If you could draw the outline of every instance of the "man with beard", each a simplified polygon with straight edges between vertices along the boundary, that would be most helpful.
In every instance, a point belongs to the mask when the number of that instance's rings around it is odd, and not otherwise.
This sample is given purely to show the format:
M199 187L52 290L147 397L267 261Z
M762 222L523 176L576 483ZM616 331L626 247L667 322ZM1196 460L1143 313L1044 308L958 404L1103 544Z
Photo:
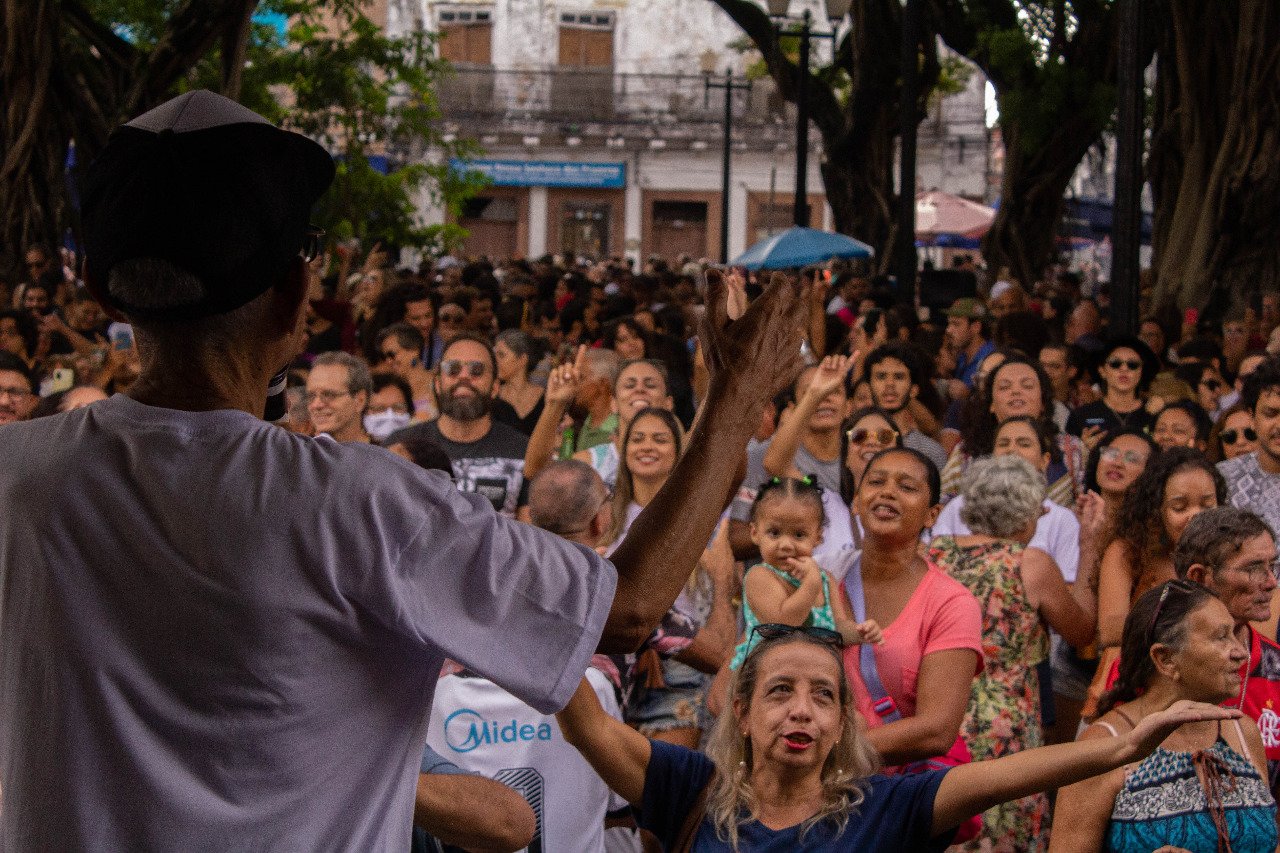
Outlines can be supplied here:
M868 355L865 366L874 405L892 414L905 446L923 452L941 470L947 463L947 454L940 444L916 429L916 422L909 410L910 403L917 397L922 382L926 381L915 352L906 344L890 343L878 348Z
M383 442L388 447L406 439L424 438L439 446L450 458L457 487L461 491L478 493L489 499L496 510L513 518L518 506L524 505L523 474L527 438L513 428L491 418L491 412L495 397L496 360L488 343L475 334L465 332L452 339L444 349L435 385L440 416L433 421L399 430Z

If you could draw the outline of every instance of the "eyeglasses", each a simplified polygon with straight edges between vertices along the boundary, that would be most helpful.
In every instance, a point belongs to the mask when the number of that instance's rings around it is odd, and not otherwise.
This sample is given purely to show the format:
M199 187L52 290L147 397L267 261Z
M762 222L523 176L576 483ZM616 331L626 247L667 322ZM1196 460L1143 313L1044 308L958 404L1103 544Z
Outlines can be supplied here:
M1108 367L1113 370L1118 370L1122 368L1126 368L1131 371L1138 370L1142 367L1142 362L1138 360L1111 359L1106 362Z
M309 225L306 231L303 248L301 254L305 261L309 262L317 258L322 253L325 242L325 231L317 226Z
M870 440L874 440L879 446L887 446L895 443L899 433L893 429L884 428L873 430L862 428L848 430L846 434L850 444L861 446L865 444Z
M457 324L463 322L465 319L465 315L460 313L447 312L443 312L438 315L438 319L441 324Z
M1133 465L1145 464L1146 456L1136 451L1131 450L1125 451L1112 447L1105 447L1100 452L1100 458L1104 460L1113 462L1123 459L1124 462Z
M442 374L447 377L452 378L460 376L465 369L471 377L481 377L488 371L488 363L476 360L470 361L464 361L455 359L443 360L440 366Z
M1229 429L1223 430L1220 434L1221 441L1225 445L1234 445L1242 436L1244 441L1251 442L1257 441L1257 434L1252 427L1246 427L1241 431L1234 429Z
M0 397L7 396L16 401L21 401L36 395L27 389L16 387L0 387Z
M1233 569L1248 574L1250 582L1256 584L1263 584L1269 579L1280 579L1280 558L1269 561L1257 561Z
M835 649L842 650L845 646L843 638L839 632L823 628L811 626L796 626L779 623L763 623L755 626L752 631L751 637L754 646L754 638L758 636L761 640L775 640L801 633Z
M349 396L353 396L353 392L349 391L321 390L316 391L309 391L305 393L304 398L308 405L312 404L318 400L322 401L326 404L332 404L342 397Z
M1173 580L1165 583L1162 590L1146 635L1146 645L1148 649L1154 644L1155 629L1171 590L1175 590L1183 594L1188 594L1194 591L1195 585L1189 581L1181 580Z

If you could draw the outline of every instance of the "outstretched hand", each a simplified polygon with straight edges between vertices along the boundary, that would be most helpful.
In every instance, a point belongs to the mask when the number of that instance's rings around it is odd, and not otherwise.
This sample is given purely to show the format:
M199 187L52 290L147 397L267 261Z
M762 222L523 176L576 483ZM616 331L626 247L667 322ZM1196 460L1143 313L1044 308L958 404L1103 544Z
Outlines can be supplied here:
M738 390L751 393L752 401L760 406L793 380L803 366L801 355L801 333L806 317L808 289L799 287L781 273L774 273L769 286L761 296L749 305L740 318L732 319L729 312L729 287L722 272L712 268L707 271L706 307L699 330L704 360L710 375L712 389L722 388L728 383Z
M1143 759L1150 754L1179 727L1187 723L1214 720L1236 719L1243 715L1239 709L1224 708L1212 704L1181 700L1164 710L1144 717L1133 730L1126 735L1127 744L1134 754L1126 763Z

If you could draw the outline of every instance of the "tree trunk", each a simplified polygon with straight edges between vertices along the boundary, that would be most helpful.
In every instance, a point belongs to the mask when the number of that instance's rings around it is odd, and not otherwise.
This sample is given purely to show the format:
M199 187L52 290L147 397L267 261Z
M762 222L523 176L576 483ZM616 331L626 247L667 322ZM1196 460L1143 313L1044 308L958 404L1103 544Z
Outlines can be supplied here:
M1164 312L1203 309L1219 294L1223 308L1255 291L1280 289L1280 34L1280 8L1266 0L1226 0L1208 5L1184 0L1163 0L1159 13L1166 22L1159 35L1154 131L1149 162L1149 173L1156 204L1154 241L1156 280L1153 310Z
M58 235L60 188L65 140L59 140L56 124L48 120L50 113L62 105L51 102L55 94L53 84L59 17L57 0L11 0L3 6L4 57L0 75L0 98L5 106L0 119L0 197L3 201L3 220L0 224L0 269L14 269L26 247L35 242L56 243Z
M189 0L174 10L159 41L144 55L74 0L0 0L4 54L0 74L0 93L4 106L0 126L0 271L13 270L25 246L37 240L57 245L64 230L78 228L78 214L68 196L68 184L77 182L78 173L68 180L65 167L70 142L74 141L80 172L101 149L112 127L155 106L168 97L177 81L205 55L217 36L234 28L252 6L247 0Z
M823 137L824 157L820 166L827 200L832 209L835 230L867 242L876 249L877 272L886 272L891 264L898 201L894 189L894 167L899 126L898 103L901 8L900 0L859 0L850 10L850 28L838 46L835 65L849 75L849 88L838 93L827 81L828 74L807 73L809 115ZM761 7L748 0L715 0L747 34L759 50L783 98L794 102L800 70L782 51L773 25ZM934 33L926 31L921 79L922 97L918 114L925 117L924 101L937 80L939 70Z

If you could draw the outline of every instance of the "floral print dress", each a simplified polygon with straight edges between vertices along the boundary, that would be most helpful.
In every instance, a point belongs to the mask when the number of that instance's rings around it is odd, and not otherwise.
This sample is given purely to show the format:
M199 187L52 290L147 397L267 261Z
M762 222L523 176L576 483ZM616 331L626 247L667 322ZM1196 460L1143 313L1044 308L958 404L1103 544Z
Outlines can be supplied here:
M1048 658L1049 640L1038 613L1028 601L1020 569L1023 545L1004 540L961 548L951 536L934 539L927 558L970 590L982 606L984 671L974 679L968 706L960 732L976 763L1044 745L1040 719L1039 685L1035 665ZM949 849L973 853L1031 853L1048 849L1048 799L1043 793L993 807L982 815L982 831L976 839Z

